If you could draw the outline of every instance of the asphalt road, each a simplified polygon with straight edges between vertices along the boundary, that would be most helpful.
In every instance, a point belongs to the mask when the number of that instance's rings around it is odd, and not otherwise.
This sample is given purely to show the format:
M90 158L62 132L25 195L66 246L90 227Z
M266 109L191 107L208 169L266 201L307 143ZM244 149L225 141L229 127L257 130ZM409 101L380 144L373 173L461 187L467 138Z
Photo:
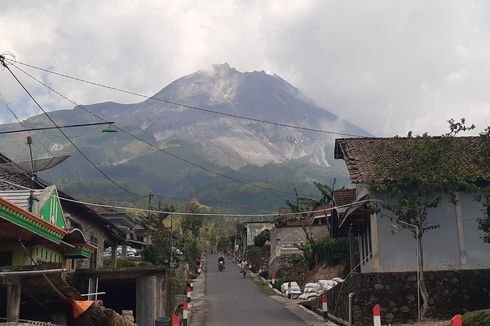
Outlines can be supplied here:
M237 326L244 325L307 325L299 318L290 312L282 305L265 294L248 276L244 279L237 266L230 260L226 258L226 268L223 272L219 272L217 268L217 255L207 255L206 294L208 308L206 320L206 326L219 326L232 325Z

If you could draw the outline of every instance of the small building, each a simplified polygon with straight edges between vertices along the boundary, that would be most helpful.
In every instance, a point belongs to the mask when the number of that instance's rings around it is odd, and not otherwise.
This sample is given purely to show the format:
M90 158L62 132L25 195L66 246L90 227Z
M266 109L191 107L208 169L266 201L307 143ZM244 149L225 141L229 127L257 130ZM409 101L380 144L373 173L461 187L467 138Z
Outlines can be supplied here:
M71 288L61 277L63 272L72 270L74 265L74 259L89 259L96 251L96 247L86 241L82 232L77 229L67 230L63 213L55 187L51 186L41 191L29 192L29 211L11 201L21 201L24 196L23 192L8 192L8 196L11 200L0 197L0 275L4 278L0 278L0 314L5 314L7 321L18 322L22 312L24 318L40 316L35 314L36 308L49 311L50 319L54 321L66 321L66 309L67 301L59 299L60 292L66 298L81 299L79 293ZM21 311L21 300L24 304ZM40 288L46 289L39 293ZM53 294L53 289L59 292Z
M147 226L143 225L140 220L126 213L125 211L109 207L97 206L93 206L92 209L107 221L111 222L117 229L119 234L124 238L127 245L123 243L121 255L126 257L127 253L127 246L140 249L149 244L151 244L151 236L150 238L151 231Z
M259 221L255 222L246 222L244 223L246 231L246 247L254 245L254 241L255 237L261 233L263 231L272 229L273 225L271 222L266 222Z
M322 237L328 237L330 234L330 228L329 221L331 214L331 205L324 207L326 212L318 212L307 218L302 221L298 220L288 221L282 224L275 224L270 231L270 236L271 254L268 262L269 266L269 273L275 273L288 264L288 260L291 256L303 253L297 246L306 242L307 238L305 231L314 239ZM279 208L279 214L288 214L292 212L289 208Z

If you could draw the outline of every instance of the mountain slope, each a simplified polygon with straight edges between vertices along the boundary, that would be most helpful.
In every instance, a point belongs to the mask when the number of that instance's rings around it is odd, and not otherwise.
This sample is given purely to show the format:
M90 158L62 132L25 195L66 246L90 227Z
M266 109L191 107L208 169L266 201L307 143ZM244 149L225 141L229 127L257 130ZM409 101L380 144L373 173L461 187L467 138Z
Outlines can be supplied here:
M295 187L302 192L312 192L311 180L316 180L331 184L336 177L338 185L348 182L343 163L333 161L333 144L335 135L295 129L205 112L152 99L133 104L120 104L111 102L88 105L84 108L108 120L165 150L204 167L259 186L248 186L210 173L156 150L121 132L113 134L100 134L97 129L87 127L66 131L89 157L109 175L137 193L155 192L178 200L197 198L212 206L233 208L244 211L269 210L284 203L284 199L292 199ZM364 131L316 105L280 77L260 72L241 73L225 63L198 71L175 81L156 94L155 98L224 113L304 127L351 134L368 135ZM86 197L104 196L119 200L130 200L101 178L94 169L76 152L66 163L43 174L47 178L64 186L66 191ZM49 114L60 124L100 122L80 108L72 110L54 111ZM71 146L55 131L37 133L39 140L54 154L73 152ZM18 151L19 135L12 135L2 140L2 145L18 157L26 154L25 150ZM26 120L29 125L49 125L44 116L37 116ZM47 156L38 143L34 150L37 156ZM275 185L279 192L271 192L263 189L264 185ZM280 193L285 190L291 194Z

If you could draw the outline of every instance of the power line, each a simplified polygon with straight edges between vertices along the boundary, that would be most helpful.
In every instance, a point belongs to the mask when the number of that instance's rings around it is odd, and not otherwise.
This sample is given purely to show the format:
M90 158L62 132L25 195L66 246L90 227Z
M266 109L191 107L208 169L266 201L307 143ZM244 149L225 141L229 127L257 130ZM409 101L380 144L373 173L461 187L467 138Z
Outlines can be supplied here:
M13 115L13 116L22 127L26 128L26 126L32 128L32 125L31 125L24 121L25 122L22 121L10 107L8 103L0 93L0 102L5 109ZM28 133L40 144L49 155L52 155L51 151L31 132Z
M229 176L217 171L210 169L184 158L170 152L155 145L150 143L138 136L117 126L115 127L122 132L155 149L184 162L205 171L242 184L265 190L291 195L297 195L294 193L277 189L270 187L262 186L258 184L247 182L237 178ZM53 92L63 98L77 107L81 108L82 110L104 122L109 123L107 120L85 108L84 106L77 103L66 96L40 80L19 67L15 65L12 65L17 69ZM311 195L304 195L302 196L316 197Z
M113 184L125 192L134 196L139 197L143 197L125 188L111 178L94 163L90 160L86 154L81 151L77 145L70 139L56 123L51 117L42 107L33 96L22 83L12 71L5 63L3 56L0 56L0 64L4 66L24 90L33 101L52 123L77 151L102 175Z
M239 214L217 213L200 213L180 212L156 210L133 207L112 205L96 203L65 198L63 197L57 197L61 200L90 206L110 208L157 214L167 214L187 216L201 216L224 217L266 217L289 216L293 216L305 214L322 213L322 212L331 211L335 209L351 207L357 205L370 202L384 202L377 199L370 199L357 201L353 203L323 209L306 211L286 213L278 214L280 213L251 214ZM38 189L32 189L0 178L0 182L1 182L18 187L25 190L40 190ZM53 194L51 196L57 196Z
M96 86L127 94L143 98L157 101L194 110L220 115L236 119L246 120L266 124L295 129L328 134L352 137L366 137L361 135L337 132L293 125L250 117L216 111L195 106L181 103L158 97L146 95L112 86L107 85L97 82L90 81L82 78L68 75L47 69L18 61L10 60L9 62L16 67L16 63L25 66L48 73L73 80Z

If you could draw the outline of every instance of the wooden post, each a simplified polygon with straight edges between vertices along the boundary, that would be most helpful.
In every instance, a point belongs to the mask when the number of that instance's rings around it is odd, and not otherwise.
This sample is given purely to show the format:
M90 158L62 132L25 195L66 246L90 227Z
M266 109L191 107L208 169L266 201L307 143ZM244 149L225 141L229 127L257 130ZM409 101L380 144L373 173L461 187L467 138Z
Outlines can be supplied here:
M21 278L18 276L9 277L9 283L7 290L7 322L18 322L20 314L21 289Z
M117 250L118 246L116 241L115 243L112 243L111 248L111 266L112 268L116 268L117 266Z

